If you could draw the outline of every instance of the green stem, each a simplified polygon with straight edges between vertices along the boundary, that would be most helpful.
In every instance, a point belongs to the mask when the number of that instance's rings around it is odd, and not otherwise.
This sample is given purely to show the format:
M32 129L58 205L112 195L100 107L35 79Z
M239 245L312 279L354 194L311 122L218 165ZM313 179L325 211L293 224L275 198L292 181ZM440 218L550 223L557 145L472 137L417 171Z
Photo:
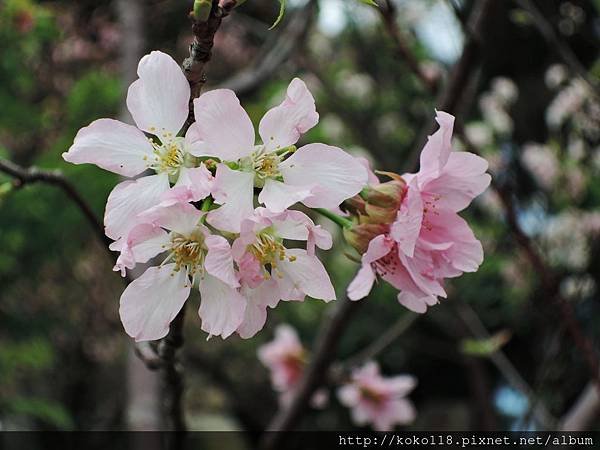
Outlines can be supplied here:
M338 225L343 228L350 228L355 224L351 220L347 219L336 214L328 210L321 208L314 208L313 210L326 217Z
M210 195L202 202L201 209L202 212L208 212L210 209L213 203L213 199ZM207 214L204 214L200 219L200 223L205 224L206 222Z

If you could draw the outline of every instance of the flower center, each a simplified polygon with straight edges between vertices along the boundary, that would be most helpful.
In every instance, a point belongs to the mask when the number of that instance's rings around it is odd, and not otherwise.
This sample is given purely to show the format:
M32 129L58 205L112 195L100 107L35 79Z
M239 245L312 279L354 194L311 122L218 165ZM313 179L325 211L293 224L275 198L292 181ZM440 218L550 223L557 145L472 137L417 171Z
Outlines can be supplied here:
M385 399L384 395L366 386L362 386L359 388L362 398L371 403L376 405L380 405Z
M255 174L255 183L258 187L262 187L266 179L272 179L281 176L279 169L279 165L281 161L281 157L275 152L267 152L263 147L251 155L252 164L252 168Z
M166 261L172 260L175 264L175 272L183 269L187 271L188 275L193 277L197 274L201 274L203 270L203 265L206 253L206 247L204 243L204 236L198 232L188 236L184 236L176 233L172 233L170 246L171 252Z
M151 140L154 150L154 156L149 167L156 171L158 173L166 173L169 175L176 175L178 172L180 167L184 165L185 159L185 152L183 148L184 138L180 137L172 137L171 135L167 135L164 139L164 143L157 143Z
M276 273L279 278L283 276L277 269L278 264L286 259L291 262L296 260L295 256L286 257L286 249L283 244L281 239L275 236L268 231L263 231L257 234L255 242L248 246L248 250L259 262L265 269L265 278L268 278L269 274L266 266L269 266L271 270L271 274Z

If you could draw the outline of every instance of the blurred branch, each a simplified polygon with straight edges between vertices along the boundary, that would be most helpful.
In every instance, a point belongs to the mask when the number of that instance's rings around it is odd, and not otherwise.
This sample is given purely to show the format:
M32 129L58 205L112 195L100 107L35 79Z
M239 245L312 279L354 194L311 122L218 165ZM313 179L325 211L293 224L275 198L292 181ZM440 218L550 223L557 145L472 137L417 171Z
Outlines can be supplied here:
M528 400L530 405L532 405L534 417L546 430L551 430L555 428L556 421L541 402L535 397L534 392L506 356L502 350L498 349L489 356L491 361L512 387L522 393ZM463 302L456 302L458 314L471 333L478 339L489 339L492 337L483 323L471 306Z
M344 371L348 371L350 369L361 365L370 360L374 359L406 332L421 315L410 312L406 312L399 319L380 335L378 339L373 342L361 351L347 359L343 364Z
M383 0L377 9L378 10L387 33L394 43L396 52L406 63L415 76L419 79L428 92L434 95L437 89L438 80L427 75L423 69L418 59L412 52L409 46L405 41L403 36L397 24L397 10L395 4L390 0Z
M594 382L589 382L573 405L560 420L558 427L559 431L583 431L588 430L594 419L600 414L600 395L596 387Z
M264 433L260 446L261 450L273 450L282 448L285 437L285 432L293 429L307 409L312 396L322 383L329 368L335 357L339 341L353 314L362 302L354 302L345 297L336 302L330 316L322 322L313 352L313 356L310 363L304 373L293 398L289 405L279 410L267 428L267 431L277 431L277 433Z
M295 12L287 26L269 40L260 51L252 66L224 81L218 87L227 88L235 91L238 96L243 96L249 94L269 79L293 54L304 41L317 9L317 0L309 0L299 11Z
M44 170L34 167L24 168L10 161L4 159L0 159L0 171L14 178L14 185L19 188L28 184L42 183L51 185L57 187L62 190L65 194L80 210L85 217L95 234L109 254L113 261L115 256L109 248L111 241L105 234L102 222L98 219L90 206L72 184L59 170Z
M570 69L588 84L589 88L598 96L600 92L600 87L597 81L591 77L588 72L571 49L558 35L549 21L531 0L516 0L516 3L530 15L534 25L545 39L547 43Z

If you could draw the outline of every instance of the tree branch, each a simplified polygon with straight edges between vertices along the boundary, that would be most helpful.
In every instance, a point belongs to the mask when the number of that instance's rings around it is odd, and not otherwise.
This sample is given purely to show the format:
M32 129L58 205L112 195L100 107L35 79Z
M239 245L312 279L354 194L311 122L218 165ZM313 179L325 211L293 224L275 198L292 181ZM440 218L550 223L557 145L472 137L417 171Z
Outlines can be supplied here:
M285 432L293 429L307 409L310 401L314 393L321 385L329 368L335 357L339 341L353 314L362 302L354 302L345 297L337 301L330 317L322 323L313 352L313 357L305 371L293 398L289 405L277 413L267 428L267 431L277 431L277 433L264 433L260 447L263 450L271 450L283 448L283 443L285 439Z
M14 185L19 188L28 184L43 183L57 187L62 190L69 199L79 208L94 232L96 236L103 245L110 256L114 261L114 254L109 248L111 241L105 234L102 222L98 219L90 206L83 198L69 180L58 170L44 170L34 167L24 168L10 161L4 159L0 159L0 171L14 178Z

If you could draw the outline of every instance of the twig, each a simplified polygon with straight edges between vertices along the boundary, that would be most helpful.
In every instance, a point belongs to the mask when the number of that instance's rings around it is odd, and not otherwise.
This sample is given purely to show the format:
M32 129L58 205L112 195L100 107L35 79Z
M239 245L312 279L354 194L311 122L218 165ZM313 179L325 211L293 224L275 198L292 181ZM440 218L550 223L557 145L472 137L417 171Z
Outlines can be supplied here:
M367 361L375 358L398 339L403 334L409 329L418 318L423 316L410 312L404 314L371 344L355 355L347 359L343 364L345 371L351 368L359 366Z
M304 41L313 19L317 4L316 0L310 0L298 11L294 13L288 25L266 43L264 49L260 51L253 66L248 68L220 83L219 87L234 90L238 96L247 95L271 77L281 66L298 48Z
M595 95L599 95L600 91L600 87L597 81L591 77L586 69L581 63L571 49L557 34L551 24L537 7L531 0L516 0L516 3L522 8L529 13L534 25L546 41L549 47L554 50L557 54L567 66L582 79L583 79Z
M427 75L418 60L405 42L403 37L397 25L396 18L396 7L391 0L384 0L377 9L381 16L383 23L388 35L393 41L395 45L394 49L398 54L406 63L415 76L420 80L423 85L431 94L435 94L437 88L438 80Z
M584 431L589 428L594 419L600 414L600 396L594 382L589 382L573 405L564 415L561 419L558 426L558 431Z
M506 356L502 350L498 349L490 355L490 360L513 388L521 392L528 400L533 409L534 416L543 427L548 430L553 430L556 421L541 402L536 398L532 389L522 377ZM485 326L475 311L467 304L463 302L457 302L457 311L463 322L473 335L479 339L489 339L490 335Z
M474 3L473 10L469 18L467 27L470 32L464 45L461 56L454 66L450 74L445 87L438 97L437 104L440 109L455 115L459 119L464 90L469 84L475 68L478 64L481 57L485 29L489 21L500 2L493 0L481 0ZM417 166L420 152L429 135L433 132L432 124L428 123L422 130L414 148L407 160L407 170L412 172Z
M263 450L271 450L283 448L283 442L285 438L285 432L292 430L308 407L311 398L322 382L330 366L334 359L339 341L352 315L362 302L354 302L345 297L337 301L329 319L324 321L321 325L313 353L313 357L303 376L299 386L290 404L285 408L279 411L268 426L266 431L276 431L276 433L264 433L260 447Z
M43 183L55 186L59 188L66 194L69 199L75 203L85 217L95 234L109 254L112 260L114 260L114 253L108 248L111 242L104 232L104 227L101 221L99 221L91 207L83 198L67 178L58 170L43 170L35 167L25 168L5 159L0 159L0 171L14 178L14 183L16 187L21 187L28 184Z

